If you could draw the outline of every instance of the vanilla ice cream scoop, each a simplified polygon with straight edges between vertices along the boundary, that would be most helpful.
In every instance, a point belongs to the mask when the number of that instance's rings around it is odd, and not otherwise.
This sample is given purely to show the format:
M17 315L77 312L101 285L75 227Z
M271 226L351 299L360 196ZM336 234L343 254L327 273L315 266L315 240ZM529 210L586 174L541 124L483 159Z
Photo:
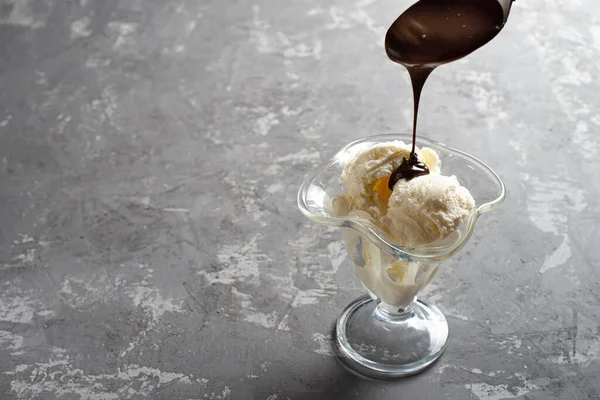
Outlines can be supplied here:
M396 183L388 204L388 212L383 221L387 229L398 242L406 246L410 246L428 244L447 237L456 230L460 224L475 208L475 202L469 191L459 183L455 176L445 176L433 173L425 176L420 176L409 181L401 180Z
M335 214L339 215L354 214L362 217L366 212L373 221L379 224L387 211L387 205L391 192L387 187L389 177L394 170L402 163L403 159L410 156L411 146L400 140L377 144L361 152L346 165L341 177L342 183L347 192L343 198L334 199L332 204ZM419 161L425 163L432 173L440 173L440 160L438 154L430 148L424 147L416 151Z
M359 154L350 162L345 167L341 178L345 187L350 195L357 196L369 196L371 195L369 186L379 179L389 176L402 162L404 158L410 158L411 146L401 141L393 141L391 142L377 144L364 151ZM439 157L435 151L426 147L416 150L417 155L419 160L427 165L431 172L435 173L440 171L440 162Z

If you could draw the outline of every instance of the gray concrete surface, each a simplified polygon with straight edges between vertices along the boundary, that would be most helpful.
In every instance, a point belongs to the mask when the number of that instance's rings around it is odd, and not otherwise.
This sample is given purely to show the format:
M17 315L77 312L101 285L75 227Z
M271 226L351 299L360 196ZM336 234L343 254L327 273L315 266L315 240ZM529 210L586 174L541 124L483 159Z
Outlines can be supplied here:
M385 29L411 1L373 0L326 1L226 0L0 0L0 399L505 399L600 399L600 178L599 23L595 0L518 0L506 28L492 43L467 59L434 72L424 92L420 127L427 136L473 153L493 166L505 179L510 196L500 211L484 216L468 246L445 267L423 296L439 305L448 317L452 337L446 354L433 368L414 378L393 382L361 381L343 370L332 355L330 333L335 319L346 304L363 292L347 263L339 232L313 225L296 211L295 197L302 176L350 140L367 134L409 130L412 105L407 73L387 60L382 46Z

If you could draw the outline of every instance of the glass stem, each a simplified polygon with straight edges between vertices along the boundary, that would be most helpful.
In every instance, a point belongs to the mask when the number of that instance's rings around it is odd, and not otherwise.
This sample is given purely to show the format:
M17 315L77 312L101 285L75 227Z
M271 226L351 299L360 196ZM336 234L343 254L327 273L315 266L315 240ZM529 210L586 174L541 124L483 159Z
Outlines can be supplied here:
M402 322L413 317L414 316L414 312L410 304L404 308L399 308L385 303L380 301L374 311L374 318L380 321L390 323L397 323Z

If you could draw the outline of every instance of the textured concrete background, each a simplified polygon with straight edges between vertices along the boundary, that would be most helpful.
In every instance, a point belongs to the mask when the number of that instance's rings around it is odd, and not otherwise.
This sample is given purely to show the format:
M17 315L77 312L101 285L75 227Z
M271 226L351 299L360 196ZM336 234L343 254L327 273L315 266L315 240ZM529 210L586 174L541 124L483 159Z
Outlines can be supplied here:
M303 175L352 139L369 134L409 130L412 102L406 71L387 60L382 46L386 27L411 3L406 0L173 0L0 0L0 399L461 399L600 399L600 135L599 90L600 29L596 0L518 0L505 30L484 49L433 74L423 94L421 126L425 135L478 155L505 178L509 196L502 209L483 217L470 244L444 269L423 296L441 307L449 319L451 339L447 352L435 366L419 376L396 382L361 381L344 371L332 356L329 334L342 308L362 292L347 263L339 232L310 224L295 208L295 195Z

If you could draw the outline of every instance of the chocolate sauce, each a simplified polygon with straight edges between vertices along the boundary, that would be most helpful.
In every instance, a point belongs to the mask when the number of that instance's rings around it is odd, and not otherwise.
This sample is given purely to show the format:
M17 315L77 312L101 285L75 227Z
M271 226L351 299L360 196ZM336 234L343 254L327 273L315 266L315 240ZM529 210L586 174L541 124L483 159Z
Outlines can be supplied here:
M427 166L423 163L418 161L416 154L414 152L410 154L410 159L404 158L400 166L393 171L388 182L388 189L393 190L394 186L399 180L403 179L410 180L416 177L424 175L428 175L430 172Z
M457 60L471 53L487 43L497 35L504 25L510 6L510 0L420 0L400 15L388 30L385 40L386 53L391 60L405 66L411 78L414 101L414 112L411 155L393 173L388 184L391 190L399 179L411 179L418 176L430 173L425 165L419 162L415 152L417 119L420 98L423 86L428 77L437 66ZM503 6L499 1L508 3Z

